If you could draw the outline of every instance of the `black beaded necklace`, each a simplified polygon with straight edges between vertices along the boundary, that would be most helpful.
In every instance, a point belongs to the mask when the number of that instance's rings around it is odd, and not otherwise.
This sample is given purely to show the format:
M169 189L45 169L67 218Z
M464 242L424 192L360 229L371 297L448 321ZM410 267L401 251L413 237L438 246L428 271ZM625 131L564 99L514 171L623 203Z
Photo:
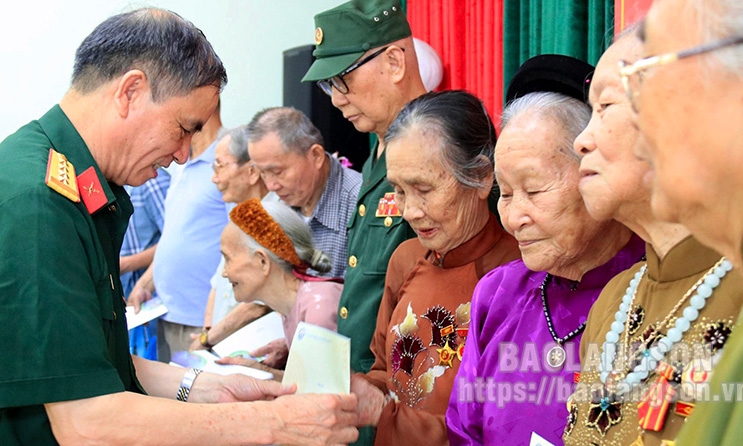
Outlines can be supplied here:
M566 359L566 352L562 346L566 342L572 339L578 335L585 329L586 321L565 336L561 338L555 332L551 316L549 310L548 305L546 288L551 281L552 275L548 273L545 277L540 287L543 310L549 331L553 339L557 344L546 353L546 360L549 365L554 368L560 368L564 363Z

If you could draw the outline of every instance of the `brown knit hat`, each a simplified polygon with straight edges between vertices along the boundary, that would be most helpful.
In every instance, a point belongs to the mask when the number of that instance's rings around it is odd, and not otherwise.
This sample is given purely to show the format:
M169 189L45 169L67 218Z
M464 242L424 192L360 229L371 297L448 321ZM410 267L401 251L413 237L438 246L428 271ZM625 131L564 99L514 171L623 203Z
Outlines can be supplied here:
M291 240L279 225L266 211L258 198L254 198L237 205L230 213L230 219L234 223L244 232L255 240L259 244L272 252L280 258L288 262L299 269L306 269L307 265L299 257Z

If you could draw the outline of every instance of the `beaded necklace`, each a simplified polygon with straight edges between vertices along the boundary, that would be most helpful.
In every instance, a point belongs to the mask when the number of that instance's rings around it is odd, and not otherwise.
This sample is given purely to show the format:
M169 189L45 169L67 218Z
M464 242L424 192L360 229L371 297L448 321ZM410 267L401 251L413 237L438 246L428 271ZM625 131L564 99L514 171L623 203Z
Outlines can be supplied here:
M643 352L643 357L638 365L622 379L623 386L613 389L615 394L620 395L626 392L634 385L647 378L648 375L683 336L690 327L692 322L698 318L699 312L706 304L706 300L710 298L723 277L732 269L732 264L723 257L689 289L658 326L655 331L668 324L670 319L690 296L689 305L682 311L682 316L676 319L675 326L653 346ZM641 281L647 270L647 265L644 265L631 280L616 314L610 330L605 337L605 342L601 355L602 371L600 377L602 382L606 384L611 372L614 378L610 383L616 383L619 372L613 369L613 364L616 357L616 345L621 334L625 332L624 350L628 349L629 314L637 294L637 290ZM623 359L628 360L629 353L627 356Z
M586 327L586 320L575 329L562 338L557 336L554 328L547 301L547 295L546 288L552 279L552 275L548 273L540 286L543 309L549 331L553 339L557 344L548 351L546 355L546 362L553 368L558 368L562 366L566 359L566 353L563 347L564 343L572 339L581 333Z
M667 334L651 345L642 346L642 358L636 366L622 377L623 372L614 368L619 338L624 332L623 360L629 361L632 356L629 352L629 333L630 314L641 282L647 270L647 265L643 265L630 282L609 331L606 335L601 354L601 370L600 379L604 386L599 399L589 404L589 411L596 412L595 421L586 424L597 429L604 435L611 426L621 421L621 398L616 398L631 390L647 378L650 372L655 370L661 376L668 373L669 368L664 366L663 360L672 347L681 340L684 334L698 317L699 313L727 273L734 267L724 256L689 289L653 331L657 335L662 327L670 327L669 321L688 299L689 305L684 308L682 315L676 319L674 326L668 329ZM648 411L646 402L641 402L638 406L638 415L641 419L640 424L643 429L661 430L667 403L661 413L655 413L658 421L651 429L640 415L641 410ZM605 418L604 424L598 422Z

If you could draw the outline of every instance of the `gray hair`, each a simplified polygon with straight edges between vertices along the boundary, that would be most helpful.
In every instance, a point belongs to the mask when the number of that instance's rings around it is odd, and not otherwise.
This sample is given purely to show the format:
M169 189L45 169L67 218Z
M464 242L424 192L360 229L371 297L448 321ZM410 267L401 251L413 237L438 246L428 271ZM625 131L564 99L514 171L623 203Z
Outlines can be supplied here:
M580 157L573 148L574 140L586 127L591 117L591 108L585 103L577 99L556 92L534 92L514 100L507 104L501 116L501 129L505 128L510 120L527 113L529 117L544 117L552 120L559 124L563 130L557 150L580 163Z
M438 146L443 163L460 184L468 188L483 189L491 187L487 179L492 178L493 164L493 153L496 140L496 131L482 102L475 96L463 90L451 90L439 92L431 92L418 97L406 105L390 126L385 136L385 143L390 143L413 129L423 132L429 144Z
M292 107L271 107L258 112L252 119L248 125L249 141L256 142L275 132L279 137L284 151L300 153L305 156L314 143L324 147L324 140L319 130L305 114Z
M299 259L305 262L313 269L322 273L330 272L332 266L330 257L320 250L314 247L311 231L303 219L296 212L286 205L280 202L260 202L266 211L282 229L292 242ZM240 231L244 245L253 253L258 249L264 249L271 261L278 265L285 272L292 273L293 265L275 254L267 248L261 245L243 231Z
M248 134L247 125L241 125L225 133L222 137L230 136L230 142L228 146L228 151L236 160L238 165L243 165L251 160L248 151Z
M738 0L696 0L692 3L698 18L698 24L701 30L703 41L710 42L715 40L734 37L743 35L743 3ZM743 45L739 44L728 48L717 50L702 56L712 61L718 61L723 68L743 78Z
M202 32L191 23L170 11L154 8L144 8L113 16L101 23L83 41L76 51L72 77L72 88L84 94L90 93L105 83L133 69L141 70L147 75L153 102L162 102L174 96L183 96L200 87L215 86L221 90L227 82L226 71L220 59Z

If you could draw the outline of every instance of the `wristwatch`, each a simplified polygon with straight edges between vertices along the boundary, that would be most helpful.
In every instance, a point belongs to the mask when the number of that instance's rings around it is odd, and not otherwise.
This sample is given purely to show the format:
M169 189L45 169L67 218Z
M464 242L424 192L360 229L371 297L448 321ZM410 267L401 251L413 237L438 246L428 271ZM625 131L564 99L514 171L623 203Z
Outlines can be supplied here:
M179 388L176 396L176 400L184 402L187 402L194 381L199 374L204 371L200 369L191 368L185 373Z
M213 345L208 342L208 332L210 328L203 328L202 332L200 334L199 338L199 342L202 346L207 348L211 348L212 346Z

